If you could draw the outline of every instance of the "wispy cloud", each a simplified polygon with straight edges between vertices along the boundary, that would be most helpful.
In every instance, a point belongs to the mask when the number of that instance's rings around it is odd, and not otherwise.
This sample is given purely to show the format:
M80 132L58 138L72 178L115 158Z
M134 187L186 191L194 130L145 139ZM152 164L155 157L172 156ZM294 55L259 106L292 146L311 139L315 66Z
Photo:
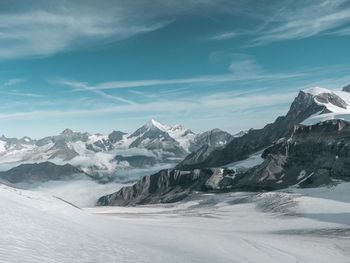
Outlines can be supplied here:
M141 16L137 19L129 19L135 15L129 12L131 10L125 10L125 6L115 6L112 1L110 8L103 4L98 6L90 4L92 2L84 2L83 5L77 5L72 2L48 1L52 4L47 4L37 8L32 7L15 11L8 13L0 13L0 58L4 59L28 56L44 56L71 49L75 46L79 46L87 42L97 42L107 38L117 41L147 32L155 30L166 25L169 21L161 20L155 21L144 16Z
M178 17L195 15L210 16L214 13L231 13L236 11L238 5L229 0L204 0L200 1L186 0L154 0L132 1L116 0L94 1L60 1L48 0L31 1L27 0L25 4L17 5L13 3L2 3L0 11L0 59L22 58L28 56L45 56L77 48L87 44L116 41L122 40L162 28L175 21ZM11 10L5 12L1 10Z
M234 96L235 93L232 94L226 93L204 96L195 100L184 100L180 99L176 100L166 100L157 102L153 102L106 107L97 109L79 110L69 110L67 111L61 110L22 112L17 112L5 114L0 114L0 120L37 119L52 117L79 117L96 116L110 114L140 112L146 113L155 112L178 113L186 111L202 111L206 112L215 111L219 111L225 108L234 106L244 109L252 107L256 105L271 105L283 101L288 102L295 96L295 92L276 94L260 94L262 95L251 94L244 96Z
M5 87L9 87L17 85L22 83L25 82L25 79L21 78L13 78L15 79L10 79L5 82L5 84L4 82L2 86Z
M211 37L210 36L208 40L215 41L222 40L226 40L234 38L240 35L240 33L239 35L236 31L233 31L229 32L225 32L217 34Z
M81 82L68 80L61 80L60 83L69 86L74 87L76 91L85 91L87 90L92 91L114 89L121 89L142 87L159 86L175 85L184 84L211 84L227 82L243 81L247 80L251 81L253 80L257 81L268 80L289 79L299 77L305 74L303 73L274 73L254 72L254 74L248 74L247 70L253 70L253 62L245 61L245 65L240 66L242 67L239 70L239 65L231 64L230 69L235 72L232 73L215 75L202 76L190 78L168 79L158 79L130 81L113 81L101 83L94 85L89 85L85 82ZM246 74L239 74L243 72L246 72ZM245 69L242 68L244 66Z
M129 104L136 104L132 101L118 96L111 95L106 93L101 90L95 89L91 87L87 84L83 82L79 82L66 80L58 80L57 83L73 88L75 90L82 91L86 91L91 92L101 97L106 99L111 100L117 101Z
M3 94L7 95L23 97L40 98L44 98L45 96L40 94L32 93L25 93L17 91L1 91L0 93Z
M251 41L250 45L254 46L266 44L279 41L295 39L301 39L328 33L332 31L336 31L340 34L345 34L348 30L339 30L340 27L350 23L350 7L347 0L317 0L313 1L308 1L282 2L284 8L272 15L270 14L272 18L257 32L255 32L257 36ZM269 17L264 17L265 22Z

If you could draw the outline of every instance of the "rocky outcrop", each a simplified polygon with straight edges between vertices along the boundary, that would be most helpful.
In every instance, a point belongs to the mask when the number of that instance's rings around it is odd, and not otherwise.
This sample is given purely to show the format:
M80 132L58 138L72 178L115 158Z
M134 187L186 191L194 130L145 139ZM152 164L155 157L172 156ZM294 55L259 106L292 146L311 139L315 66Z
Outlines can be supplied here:
M211 130L197 135L194 139L189 148L189 151L192 152L198 151L201 147L206 146L207 146L211 149L222 147L230 142L234 137L230 134L222 130L216 128L216 129Z
M286 187L297 184L303 187L313 187L327 184L335 179L350 180L350 123L342 120L330 120L310 126L306 126L300 125L295 127L294 131L290 137L281 139L272 146L264 151L263 156L265 160L262 164L252 169L242 176L240 181L235 186L235 188L270 189L277 189Z
M155 157L149 156L138 155L130 156L124 156L119 155L115 156L114 160L120 163L123 162L127 162L131 167L138 168L144 168L146 167L155 165L157 163L157 159Z
M251 154L263 149L271 145L275 141L282 137L288 136L295 125L300 123L315 113L324 111L325 107L315 102L315 96L305 92L301 91L292 103L291 107L286 116L278 117L275 122L267 125L261 129L250 129L245 135L233 139L232 141L222 148L216 149L210 152L199 149L205 154L193 153L187 156L181 163L177 165L176 169L187 170L209 167L218 167L237 161L245 159Z
M144 148L153 151L162 151L165 158L166 157L183 157L187 155L187 153L185 149L181 147L179 143L175 139L170 136L168 132L163 130L155 124L157 124L153 119L150 122L140 128L130 135L129 134L128 139L133 140L129 147L130 148Z
M182 171L170 169L166 169L152 175L143 177L142 179L132 186L122 188L122 189L115 193L101 197L96 204L99 206L126 206L142 204L157 203L169 203L182 200L189 196L196 191L217 191L225 189L226 186L223 178L231 176L230 172L232 171L221 169L206 169L190 171Z
M277 141L263 152L262 157L266 160L261 164L256 166L243 173L236 173L232 170L216 168L208 169L196 169L191 171L165 170L153 175L145 177L134 185L129 187L125 187L113 194L102 197L98 200L98 205L132 205L154 203L163 203L179 201L191 195L195 191L209 192L236 191L255 191L280 189L295 185L302 187L315 187L331 183L335 180L350 180L350 123L342 120L330 120L310 126L298 125L293 128L290 135Z
M350 84L345 86L342 88L342 91L346 92L350 92Z
M33 183L44 182L52 180L60 180L72 178L74 176L79 174L83 174L85 176L89 176L83 172L79 169L69 164L61 165L57 165L53 163L49 162L44 162L42 163L38 163L22 164L7 171L0 172L0 179L5 180L11 183Z

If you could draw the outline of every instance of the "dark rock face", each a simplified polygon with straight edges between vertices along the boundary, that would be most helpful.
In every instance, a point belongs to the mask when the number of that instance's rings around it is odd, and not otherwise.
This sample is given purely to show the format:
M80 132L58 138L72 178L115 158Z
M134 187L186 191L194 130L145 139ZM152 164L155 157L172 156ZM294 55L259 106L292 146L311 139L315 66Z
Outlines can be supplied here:
M170 169L166 169L150 176L146 176L132 186L123 188L117 192L100 198L97 203L98 206L127 206L140 204L159 203L168 203L180 201L187 197L195 191L211 191L224 188L224 185L220 185L221 180L230 173L221 169L208 169L189 171L181 171Z
M194 141L192 143L189 148L190 152L194 152L197 151L205 145L210 147L210 149L214 149L217 148L222 147L232 141L233 137L232 135L226 132L219 129L213 129L213 130L205 132L202 133L195 137Z
M263 163L243 173L236 173L231 170L217 168L207 169L196 169L191 171L165 170L151 176L147 176L132 186L122 188L119 192L99 198L97 205L131 205L155 203L163 203L179 201L191 195L195 191L207 192L212 191L218 192L223 191L250 191L273 190L285 188L294 185L301 187L315 187L329 184L336 180L350 180L350 123L340 120L331 120L310 126L296 125L290 135L275 142L274 145L265 150L262 156L265 160Z
M156 164L157 163L157 159L155 157L149 156L138 155L132 156L124 156L118 155L113 159L119 162L128 162L130 166L134 167L135 168L144 168L148 166L152 166Z
M346 92L350 92L350 84L348 85L346 85L346 86L342 88L342 91Z
M286 116L278 117L275 122L267 125L261 129L251 129L244 135L234 139L228 144L222 148L216 149L210 152L201 150L207 157L199 153L191 154L184 159L175 169L188 170L209 167L218 167L237 161L245 159L251 154L270 146L275 141L282 137L288 136L295 125L300 123L312 115L318 112L324 111L325 107L317 104L314 99L313 95L301 91L293 102L289 111Z
M271 189L277 189L286 187L297 184L302 187L314 187L329 184L334 179L350 180L350 123L340 120L333 120L319 123L312 126L297 126L290 137L281 139L263 153L265 160L262 164L252 169L242 176L240 181L235 184L234 188Z
M185 157L187 153L179 144L176 140L171 137L167 132L161 130L155 126L151 125L152 124L148 124L141 127L127 138L137 138L130 144L129 148L145 148L149 150L160 150L164 151L165 158L168 152L168 157Z
M110 143L115 144L115 143L120 141L124 138L123 137L126 133L119 131L114 131L108 135L108 139Z
M73 176L79 174L85 174L81 170L69 164L61 165L57 165L53 163L49 162L44 162L41 163L22 164L7 171L0 172L0 178L7 181L11 183L31 183L44 182L52 180L59 180L71 178Z
M50 157L49 159L60 158L66 161L70 160L79 155L76 151L68 146L66 141L62 140L57 140L54 145L49 149L54 152Z
M333 93L322 93L316 96L315 95L315 100L322 103L330 103L338 107L345 109L347 108L347 103L342 99L340 97Z

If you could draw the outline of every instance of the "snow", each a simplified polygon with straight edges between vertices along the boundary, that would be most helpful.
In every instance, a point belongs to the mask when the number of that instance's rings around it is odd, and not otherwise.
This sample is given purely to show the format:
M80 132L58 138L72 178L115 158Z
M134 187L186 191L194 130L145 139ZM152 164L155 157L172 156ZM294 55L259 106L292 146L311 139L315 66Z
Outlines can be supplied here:
M0 218L1 222L0 249L0 262L136 262L270 262L348 262L350 244L349 237L350 199L348 193L350 189L350 183L344 183L332 188L298 189L266 193L236 193L199 195L189 202L166 205L155 205L136 207L99 207L80 210L58 199L44 194L14 189L0 185Z
M226 168L231 169L238 170L243 169L243 170L251 168L260 164L265 160L261 157L261 156L264 150L261 150L251 155L247 158L243 160L231 163L225 166Z
M303 90L304 93L307 93L312 95L315 96L319 95L323 93L331 93L333 92L328 89L316 86L317 87L313 87L309 88Z
M94 135L90 135L88 138L88 143L91 144L92 144L98 141L102 141L108 139L108 136L99 134L92 134Z
M307 125L311 125L328 120L335 119L341 119L350 121L350 93L342 91L331 90L319 87L315 87L313 88L305 89L304 92L316 96L325 93L331 93L341 98L347 105L345 109L332 104L333 103L327 103L321 102L315 97L315 102L320 105L325 106L330 113L321 114L321 112L314 114L302 122L302 124Z
M183 148L188 152L189 152L189 148L195 137L195 134L181 125L177 124L173 126L169 125L164 125L160 123L153 119L151 119L147 124L149 128L154 127L155 127L164 132L168 133L168 135L178 142L182 148Z
M6 152L6 148L5 145L6 147L6 142L1 140L0 141L0 154L1 154Z

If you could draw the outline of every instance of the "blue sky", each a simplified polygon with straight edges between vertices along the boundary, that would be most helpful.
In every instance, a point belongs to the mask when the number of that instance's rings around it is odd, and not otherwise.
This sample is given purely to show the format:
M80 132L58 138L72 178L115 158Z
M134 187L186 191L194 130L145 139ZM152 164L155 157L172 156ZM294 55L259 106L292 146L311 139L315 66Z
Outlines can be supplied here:
M0 8L0 134L20 137L26 135L36 138L46 135L58 133L67 127L81 131L108 133L112 130L132 131L151 118L167 124L182 124L196 132L218 127L233 133L244 129L261 127L287 111L291 102L300 89L318 85L328 88L338 89L350 82L350 1L341 0L265 1L200 0L76 1L12 1L1 0Z

